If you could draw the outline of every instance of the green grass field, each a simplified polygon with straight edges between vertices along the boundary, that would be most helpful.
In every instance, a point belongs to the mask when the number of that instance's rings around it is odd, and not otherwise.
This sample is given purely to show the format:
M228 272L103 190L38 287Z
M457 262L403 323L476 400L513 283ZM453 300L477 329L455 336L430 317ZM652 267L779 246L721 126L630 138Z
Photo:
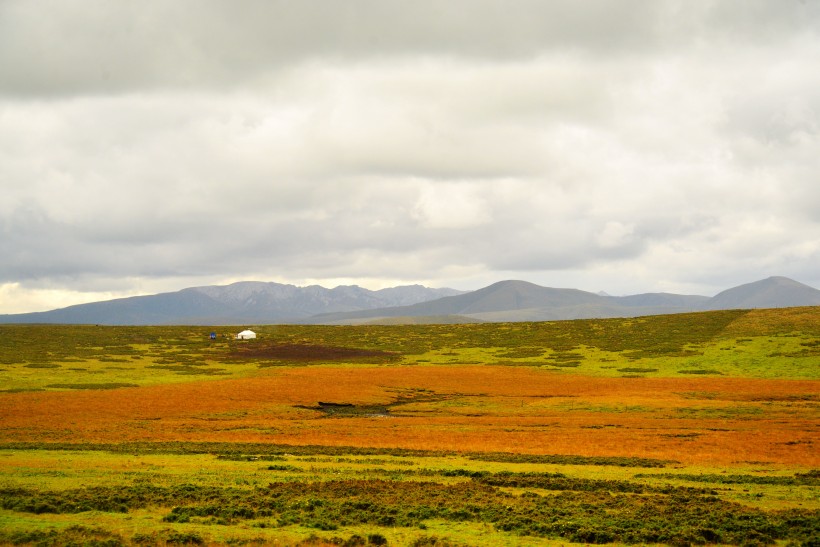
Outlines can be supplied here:
M584 543L613 541L630 543L697 542L745 543L750 539L765 543L775 537L800 543L817 536L817 512L802 507L817 507L818 472L800 474L756 468L728 475L715 470L624 461L611 465L571 463L540 463L475 460L466 455L427 453L330 454L339 450L244 447L248 452L219 453L227 447L201 446L209 453L177 454L173 447L131 447L127 452L98 450L2 450L3 480L0 496L2 539L9 543L49 541L41 535L51 532L58 543L79 534L89 543L97 535L113 542L133 543L216 542L297 544L316 536L337 544L375 535L396 545L445 544L488 545L542 544L551 536Z
M686 403L641 402L582 399L539 400L463 393L445 394L435 386L399 393L391 403L304 407L283 405L281 419L340 430L332 445L260 442L149 438L141 440L50 438L34 426L4 428L11 415L0 418L0 543L18 545L172 545L176 544L285 545L557 545L566 543L820 545L820 471L811 455L820 429L820 399L804 386L820 379L820 307L780 310L730 311L625 319L503 324L372 326L258 326L259 339L242 343L227 336L238 328L0 325L0 400L34 403L62 392L81 405L89 393L139 393L150 386L203 385L216 380L267 378L308 366L318 377L345 369L435 371L472 365L506 371L526 369L555 375L628 382L630 378L655 378L713 386L676 394ZM345 423L359 428L363 420L388 429L398 418L427 428L446 427L450 416L505 420L514 415L522 419L510 428L527 429L527 420L546 414L571 422L582 414L590 433L623 427L613 416L642 416L659 427L658 440L685 447L707 431L695 428L701 420L719 442L723 422L754 428L765 419L770 427L797 428L792 446L804 456L794 462L739 460L729 465L704 459L599 454L534 451L515 445L506 450L448 449L403 445L356 446L345 442ZM778 395L770 400L713 392L715 379L791 380L802 383L802 396ZM231 411L206 419L256 420L255 414ZM661 429L668 420L686 422L688 428ZM444 421L425 422L427 416L444 416ZM208 339L212 329L220 333L218 340ZM459 438L458 428L443 434Z

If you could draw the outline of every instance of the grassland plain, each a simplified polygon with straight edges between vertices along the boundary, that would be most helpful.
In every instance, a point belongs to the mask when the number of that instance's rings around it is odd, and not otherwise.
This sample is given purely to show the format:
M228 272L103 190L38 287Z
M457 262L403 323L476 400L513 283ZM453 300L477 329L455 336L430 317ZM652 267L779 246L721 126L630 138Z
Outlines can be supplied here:
M774 542L813 545L820 543L820 462L816 445L820 424L820 307L771 310L739 310L626 319L469 325L259 326L257 341L234 341L231 328L0 325L0 542L8 544L86 544L475 545L537 545L565 543L765 544Z

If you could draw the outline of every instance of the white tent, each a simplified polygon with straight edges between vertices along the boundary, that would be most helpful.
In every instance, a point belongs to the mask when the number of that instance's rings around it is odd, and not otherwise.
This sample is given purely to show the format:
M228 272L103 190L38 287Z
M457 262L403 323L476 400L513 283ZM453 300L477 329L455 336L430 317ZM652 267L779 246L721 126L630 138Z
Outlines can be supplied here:
M245 340L250 339L254 339L257 337L256 333L250 330L243 330L243 331L237 334L236 337L237 339L241 339Z

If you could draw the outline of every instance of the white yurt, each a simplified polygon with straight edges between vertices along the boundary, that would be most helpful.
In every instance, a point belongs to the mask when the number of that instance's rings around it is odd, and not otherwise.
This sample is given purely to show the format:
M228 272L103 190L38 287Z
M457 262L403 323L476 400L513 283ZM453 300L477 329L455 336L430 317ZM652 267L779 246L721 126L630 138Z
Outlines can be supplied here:
M236 335L236 339L246 340L249 339L254 339L257 337L256 333L250 330L243 330L243 331L239 333Z

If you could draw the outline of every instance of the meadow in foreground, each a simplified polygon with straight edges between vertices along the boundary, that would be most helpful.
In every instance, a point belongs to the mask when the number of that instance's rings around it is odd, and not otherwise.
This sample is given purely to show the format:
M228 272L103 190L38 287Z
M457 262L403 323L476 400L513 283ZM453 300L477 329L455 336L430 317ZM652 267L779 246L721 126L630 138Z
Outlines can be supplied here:
M820 541L820 478L816 443L820 416L820 308L794 308L782 310L729 311L644 318L512 324L371 326L266 326L256 341L210 340L208 327L0 326L0 542L17 544L137 544L222 543L452 545L516 545L561 543L815 543Z

